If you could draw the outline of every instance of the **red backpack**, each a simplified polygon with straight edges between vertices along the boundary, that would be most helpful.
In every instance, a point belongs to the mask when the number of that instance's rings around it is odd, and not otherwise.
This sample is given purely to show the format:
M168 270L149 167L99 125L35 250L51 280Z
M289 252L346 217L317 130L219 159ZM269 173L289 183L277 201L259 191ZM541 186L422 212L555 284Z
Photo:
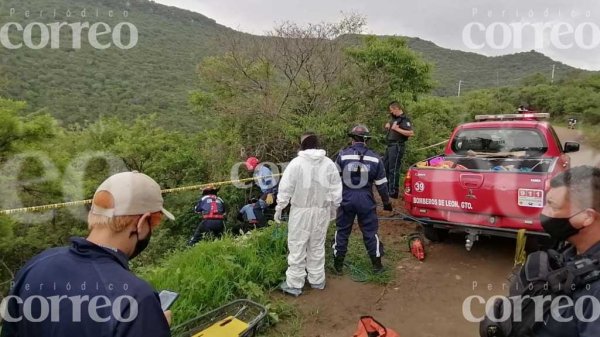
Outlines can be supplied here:
M400 337L399 334L392 330L387 328L380 323L375 320L372 316L362 316L359 321L357 330L352 337Z

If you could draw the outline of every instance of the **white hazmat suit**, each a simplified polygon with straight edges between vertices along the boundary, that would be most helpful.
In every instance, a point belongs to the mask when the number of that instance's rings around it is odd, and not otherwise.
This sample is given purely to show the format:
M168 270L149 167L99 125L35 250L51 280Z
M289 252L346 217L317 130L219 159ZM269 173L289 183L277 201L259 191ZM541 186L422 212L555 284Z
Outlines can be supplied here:
M342 184L338 169L334 162L326 156L326 151L319 149L310 149L299 152L297 157L293 159L285 169L279 185L277 200L276 214L280 215L282 210L291 203L288 225L288 268L286 274L286 282L289 287L299 289L303 287L308 273L308 280L311 285L324 285L325 279L325 243L327 230L331 217L332 211L338 207L342 200Z

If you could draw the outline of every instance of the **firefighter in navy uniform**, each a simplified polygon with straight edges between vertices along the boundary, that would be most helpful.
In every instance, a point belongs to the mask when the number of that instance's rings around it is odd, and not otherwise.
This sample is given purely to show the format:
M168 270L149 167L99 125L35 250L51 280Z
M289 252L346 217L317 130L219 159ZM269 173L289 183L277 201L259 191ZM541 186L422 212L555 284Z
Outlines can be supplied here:
M357 125L347 135L352 138L352 145L340 151L337 158L336 163L340 169L343 183L343 200L338 210L336 221L336 227L335 240L333 245L334 255L334 267L337 274L342 273L344 260L347 250L348 242L355 218L358 217L358 222L363 235L364 243L372 262L374 272L378 273L383 271L381 259L383 252L383 246L378 235L378 222L372 186L375 184L383 202L384 210L392 212L392 206L389 198L387 180L383 162L379 156L367 147L366 143L370 136L369 131L365 125Z
M393 198L398 198L400 192L399 187L400 181L399 177L401 168L401 164L405 151L405 143L410 137L414 136L414 132L412 128L412 124L408 116L407 117L402 107L398 102L394 101L389 104L389 110L392 120L385 125L387 132L387 146L384 158L384 167L387 175L389 195Z
M226 206L223 200L217 196L218 189L213 185L209 185L204 188L202 192L202 196L195 207L195 212L201 215L201 221L198 225L192 237L188 243L191 246L202 240L207 233L211 234L215 237L220 237L225 230L224 223L226 212Z

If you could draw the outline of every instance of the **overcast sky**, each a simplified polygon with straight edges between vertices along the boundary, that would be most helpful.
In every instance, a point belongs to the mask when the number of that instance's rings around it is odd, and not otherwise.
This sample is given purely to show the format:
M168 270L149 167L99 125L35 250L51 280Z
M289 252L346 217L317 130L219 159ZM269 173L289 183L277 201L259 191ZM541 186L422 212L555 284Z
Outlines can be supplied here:
M290 20L301 24L338 21L346 13L355 13L365 16L368 24L365 33L419 37L433 42L443 47L475 52L487 55L499 55L534 49L567 64L585 69L600 70L600 0L567 1L563 0L510 0L506 1L490 0L420 0L416 1L398 0L371 0L367 1L347 0L155 0L160 3L196 11L215 20L220 24L245 32L261 34L272 29L275 24Z

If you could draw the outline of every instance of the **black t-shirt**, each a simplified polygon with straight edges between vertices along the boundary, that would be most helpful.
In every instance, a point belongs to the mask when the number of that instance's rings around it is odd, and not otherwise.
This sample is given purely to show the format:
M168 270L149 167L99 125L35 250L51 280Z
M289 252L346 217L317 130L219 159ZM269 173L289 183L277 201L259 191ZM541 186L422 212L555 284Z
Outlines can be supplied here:
M390 125L397 124L401 129L406 130L412 130L412 123L409 117L403 114L403 115L394 118L390 121ZM392 131L391 128L388 131L387 140L391 142L405 142L409 137L402 135L396 131Z

